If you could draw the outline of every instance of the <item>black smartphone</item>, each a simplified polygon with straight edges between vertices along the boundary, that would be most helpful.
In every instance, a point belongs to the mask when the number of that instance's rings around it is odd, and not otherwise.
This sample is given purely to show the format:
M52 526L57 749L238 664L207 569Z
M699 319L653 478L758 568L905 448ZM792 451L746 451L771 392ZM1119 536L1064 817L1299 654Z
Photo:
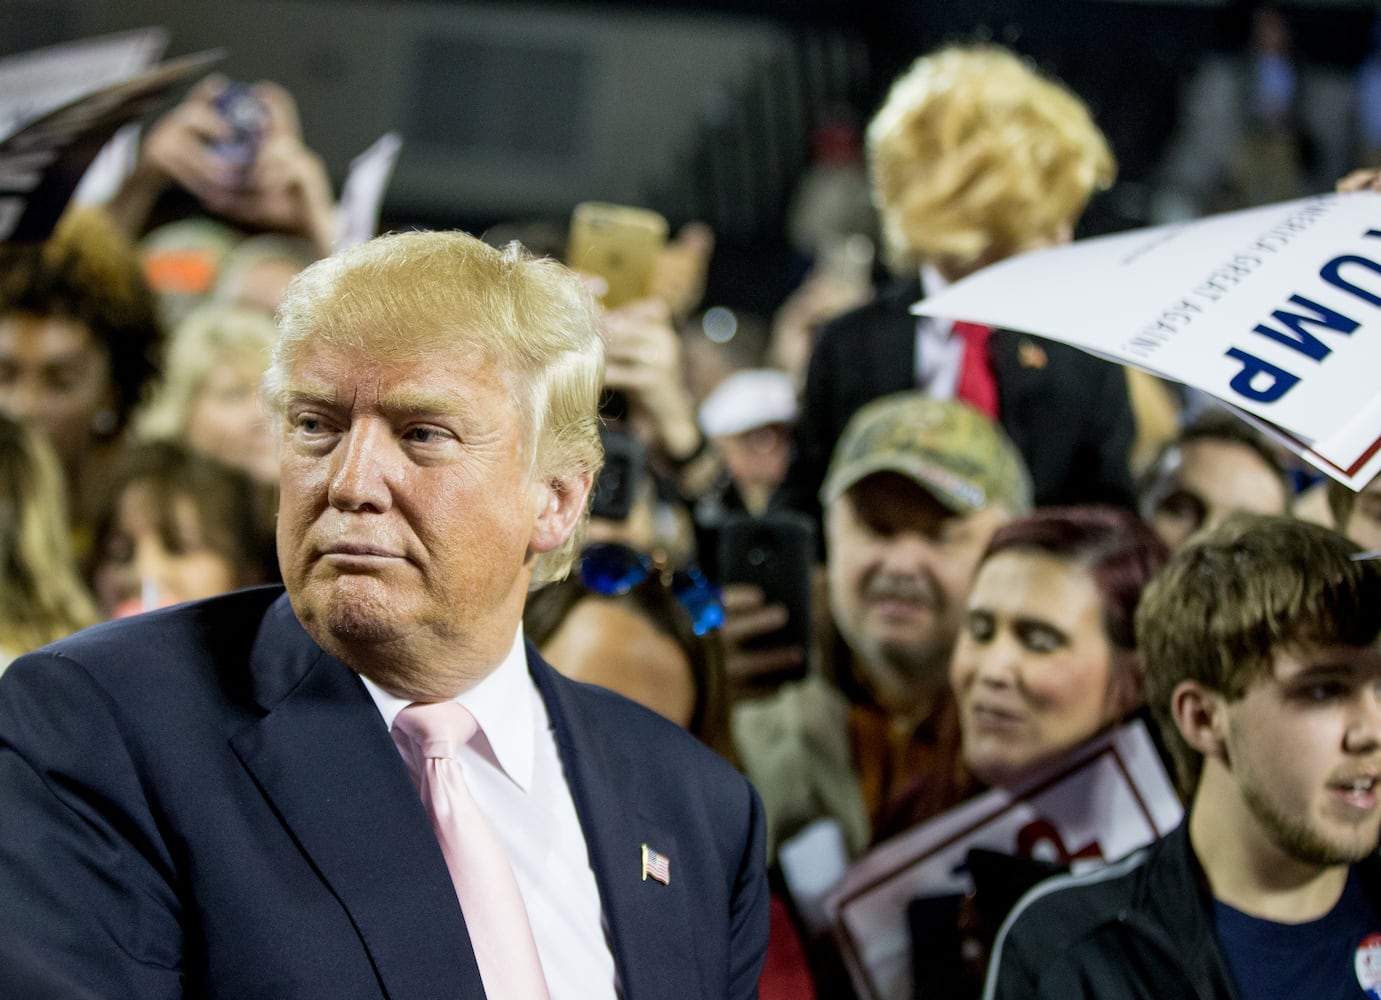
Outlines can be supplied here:
M812 566L815 552L815 524L809 517L793 511L773 511L760 516L736 515L725 520L719 534L717 566L720 583L752 583L763 591L767 604L782 604L787 608L788 620L781 629L743 642L744 649L763 649L797 645L808 648L810 633L810 602Z
M600 434L605 454L604 462L593 487L590 513L591 517L613 520L625 520L629 515L639 487L646 473L646 456L644 447L640 441L624 432L601 428Z

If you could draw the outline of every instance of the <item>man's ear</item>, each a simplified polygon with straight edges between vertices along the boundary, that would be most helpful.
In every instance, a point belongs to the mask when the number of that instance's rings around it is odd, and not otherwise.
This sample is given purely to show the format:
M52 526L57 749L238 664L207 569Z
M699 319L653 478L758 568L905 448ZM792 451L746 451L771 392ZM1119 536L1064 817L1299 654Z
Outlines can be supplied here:
M1173 692L1171 699L1171 713L1177 727L1188 745L1206 758L1225 759L1227 738L1226 700L1222 694L1191 680L1180 681Z
M593 473L587 472L548 481L537 486L535 490L537 507L534 513L534 527L529 547L533 553L545 553L560 547L576 529L585 513L593 481Z

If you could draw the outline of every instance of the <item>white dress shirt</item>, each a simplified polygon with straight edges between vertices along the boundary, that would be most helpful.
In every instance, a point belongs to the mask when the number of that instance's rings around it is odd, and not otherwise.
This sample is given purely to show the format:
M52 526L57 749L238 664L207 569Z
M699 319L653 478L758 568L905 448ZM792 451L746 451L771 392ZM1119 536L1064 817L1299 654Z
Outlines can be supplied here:
M606 932L600 899L583 832L565 776L544 702L528 672L521 626L509 653L493 673L455 699L473 714L481 730L458 754L468 788L497 833L509 857L526 908L552 1000L601 1000L618 996L615 967ZM390 731L397 714L409 704L362 678Z
M953 320L919 315L917 302L910 311L917 316L916 333L916 385L932 398L947 400L954 398L962 370L966 343L963 338L953 334ZM923 266L921 270L922 286L928 294L936 294L949 283L932 267Z

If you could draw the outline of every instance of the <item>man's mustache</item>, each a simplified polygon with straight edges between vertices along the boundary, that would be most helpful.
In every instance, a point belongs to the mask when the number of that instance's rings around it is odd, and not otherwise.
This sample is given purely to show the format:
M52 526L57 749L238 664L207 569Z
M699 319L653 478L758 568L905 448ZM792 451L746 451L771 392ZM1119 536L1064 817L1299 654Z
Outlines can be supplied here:
M919 604L938 610L942 603L938 586L925 576L906 575L876 574L866 582L862 596L868 601L884 601L891 600Z

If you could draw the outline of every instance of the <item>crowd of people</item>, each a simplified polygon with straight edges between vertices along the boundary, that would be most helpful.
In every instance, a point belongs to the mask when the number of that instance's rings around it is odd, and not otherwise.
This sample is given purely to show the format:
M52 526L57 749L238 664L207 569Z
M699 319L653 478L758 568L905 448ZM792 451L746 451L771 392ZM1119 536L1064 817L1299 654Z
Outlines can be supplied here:
M1374 996L1381 987L1381 561L1381 478L1359 492L1320 479L1272 441L1202 395L1029 333L915 314L920 299L1004 259L1069 241L1090 197L1114 183L1116 160L1084 101L1001 46L957 44L923 56L895 82L865 133L866 162L890 279L840 289L822 265L766 324L703 302L714 234L690 222L656 253L642 298L604 306L598 275L577 275L537 247L456 233L393 233L335 253L332 184L283 87L256 84L265 132L251 164L222 161L224 79L209 77L145 129L137 164L107 206L74 205L43 243L0 245L0 981L4 996L836 997L852 995L851 972L791 852L831 829L834 872L992 789L1016 797L1129 719L1146 724L1186 806L1185 823L1150 847L1091 872L1022 857L1021 892L968 899L962 935L913 936L916 997ZM1338 190L1381 189L1381 171L1359 169Z

